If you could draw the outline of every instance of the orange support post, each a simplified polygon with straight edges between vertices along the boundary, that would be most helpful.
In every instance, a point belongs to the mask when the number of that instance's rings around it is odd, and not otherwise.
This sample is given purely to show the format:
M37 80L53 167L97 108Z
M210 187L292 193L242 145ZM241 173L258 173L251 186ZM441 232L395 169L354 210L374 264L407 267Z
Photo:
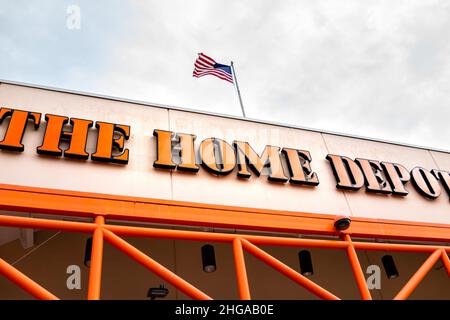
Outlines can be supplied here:
M89 275L88 296L88 300L100 300L101 290L102 264L103 252L103 234L102 227L105 221L103 216L98 216L94 219L97 226L94 232L92 242L92 247L90 269Z
M372 298L365 279L357 254L350 237L347 233L344 238L347 244L347 252L353 273L360 293L363 300L371 300Z
M238 237L233 240L233 250L236 273L240 297L241 300L249 300L251 299L248 281L245 263L243 250L241 241Z
M442 255L442 250L438 249L431 254L417 271L400 291L395 297L394 300L404 300L408 298L421 281L431 269L436 262Z
M38 299L47 300L58 300L58 298L54 295L41 286L21 272L6 262L2 259L0 259L0 273L29 293L33 296Z
M182 292L194 299L211 300L211 298L207 295L171 271L137 249L125 241L108 230L104 229L103 232L104 238L113 245L150 270L173 285Z
M336 300L340 299L334 295L320 286L308 279L291 268L254 245L244 239L241 239L244 249L259 259L266 263L286 276L292 280L299 284L312 293L323 299Z

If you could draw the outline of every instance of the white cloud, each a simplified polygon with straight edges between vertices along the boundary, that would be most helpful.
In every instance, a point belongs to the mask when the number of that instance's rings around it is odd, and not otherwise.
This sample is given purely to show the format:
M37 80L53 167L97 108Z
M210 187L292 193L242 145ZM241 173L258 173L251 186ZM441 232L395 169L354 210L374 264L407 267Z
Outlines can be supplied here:
M450 6L448 1L363 1L353 0L331 1L204 1L129 1L127 5L101 1L94 7L91 2L79 1L82 10L89 13L82 20L90 27L88 33L80 34L64 53L67 63L53 55L62 53L54 43L41 44L31 31L27 44L15 44L11 54L0 50L0 57L8 71L27 56L30 72L22 71L20 80L36 79L38 61L32 60L45 54L47 73L39 78L48 84L179 106L239 115L241 111L232 85L214 78L195 79L191 76L196 53L203 51L222 63L235 61L244 101L249 117L441 148L450 149L448 120L450 116L450 46L447 33L450 28ZM0 28L7 30L0 39L0 45L15 43L10 31L19 32L22 25L12 21L0 23ZM66 43L51 23L45 31L52 37ZM43 17L54 14L49 7L41 10ZM15 9L14 13L19 21L22 14Z

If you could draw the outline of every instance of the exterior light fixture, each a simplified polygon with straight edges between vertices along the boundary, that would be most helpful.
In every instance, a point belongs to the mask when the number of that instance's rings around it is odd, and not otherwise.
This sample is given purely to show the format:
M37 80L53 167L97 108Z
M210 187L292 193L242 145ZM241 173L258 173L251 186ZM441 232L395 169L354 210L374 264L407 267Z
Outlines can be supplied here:
M312 276L314 273L313 268L311 255L310 251L306 250L300 250L298 254L301 274L304 276Z
M92 244L93 238L91 237L89 237L86 242L85 250L84 263L86 267L90 267L91 258L92 248Z
M390 255L384 255L382 258L382 263L386 273L388 279L394 279L398 277L399 275L398 271L395 264L393 257Z
M201 252L202 258L203 270L204 272L209 273L216 271L216 267L215 250L213 245L208 244L203 246L202 245Z
M162 283L159 287L150 288L148 291L147 296L148 297L152 300L154 300L157 298L164 298L168 295L169 291L167 288L166 289Z

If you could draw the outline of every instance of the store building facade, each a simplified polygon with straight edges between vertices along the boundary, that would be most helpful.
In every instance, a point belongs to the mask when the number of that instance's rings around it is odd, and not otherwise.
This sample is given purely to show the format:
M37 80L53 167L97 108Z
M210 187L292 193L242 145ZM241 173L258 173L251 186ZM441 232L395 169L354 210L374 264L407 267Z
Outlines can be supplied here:
M450 152L376 140L127 100L9 82L0 83L0 159L3 169L0 175L0 274L0 299L54 298L73 299L147 299L147 288L163 286L168 289L166 299L318 299L405 299L450 299L450 293ZM79 266L81 288L67 288L68 266ZM204 245L212 245L215 260L213 272L204 272ZM299 251L308 252L313 272L300 271ZM388 255L398 272L389 279L386 261L381 259ZM378 266L381 272L379 287L371 288L370 279ZM339 230L334 222L347 217L351 220L348 229ZM86 267L86 241L90 236L92 240L89 256L90 265Z

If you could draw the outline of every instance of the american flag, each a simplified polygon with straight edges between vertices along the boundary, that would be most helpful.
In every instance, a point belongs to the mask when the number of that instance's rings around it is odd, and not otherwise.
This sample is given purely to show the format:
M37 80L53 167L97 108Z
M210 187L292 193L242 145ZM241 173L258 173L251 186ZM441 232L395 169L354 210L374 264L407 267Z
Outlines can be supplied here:
M233 83L233 78L232 73L231 66L220 64L214 61L213 59L202 53L199 53L194 65L195 67L193 72L193 76L198 78L207 75L212 75L217 77L228 82Z

